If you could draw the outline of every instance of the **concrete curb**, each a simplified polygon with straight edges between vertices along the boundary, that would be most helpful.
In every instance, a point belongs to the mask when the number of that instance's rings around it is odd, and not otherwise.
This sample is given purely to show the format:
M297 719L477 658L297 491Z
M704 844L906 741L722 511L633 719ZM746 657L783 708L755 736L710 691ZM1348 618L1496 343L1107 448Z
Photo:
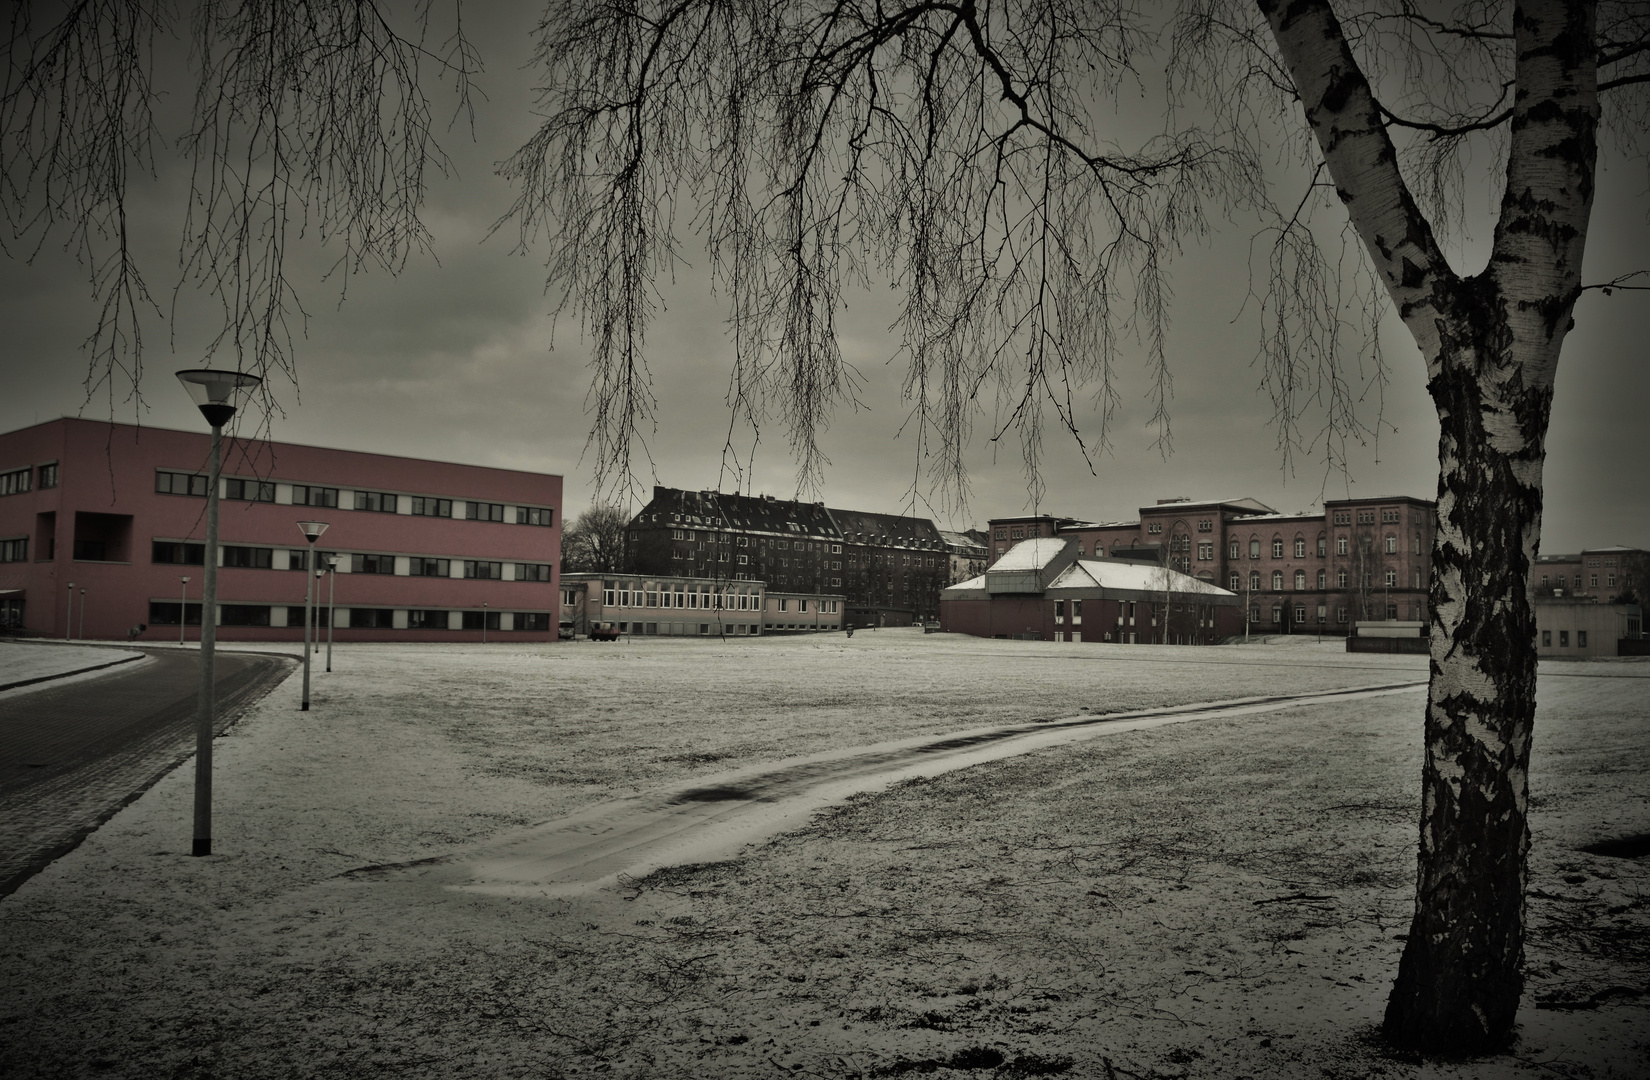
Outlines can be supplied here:
M70 677L144 659L144 653L136 653L115 660L67 671L4 683L0 683L0 693L16 688Z

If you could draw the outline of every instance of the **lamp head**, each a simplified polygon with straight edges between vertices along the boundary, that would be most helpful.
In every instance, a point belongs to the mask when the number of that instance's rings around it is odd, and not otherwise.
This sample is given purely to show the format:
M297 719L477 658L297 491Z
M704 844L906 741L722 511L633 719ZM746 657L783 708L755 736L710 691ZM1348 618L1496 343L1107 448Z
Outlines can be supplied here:
M177 377L209 423L214 428L221 427L234 416L245 393L261 383L261 377L249 374L211 369L188 369L176 372Z
M328 523L316 521L301 521L296 523L311 546L328 528Z
M186 575L181 577L181 583L186 584L190 581L190 577Z
M336 570L339 560L337 555L327 555L326 560L327 568L330 570Z

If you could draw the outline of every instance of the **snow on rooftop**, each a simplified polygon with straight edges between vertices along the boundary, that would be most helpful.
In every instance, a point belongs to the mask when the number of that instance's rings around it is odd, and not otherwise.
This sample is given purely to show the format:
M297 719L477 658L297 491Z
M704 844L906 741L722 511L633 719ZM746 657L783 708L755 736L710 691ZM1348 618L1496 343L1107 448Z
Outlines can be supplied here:
M1169 591L1211 596L1231 597L1236 595L1205 581L1162 567L1109 559L1081 559L1066 569L1049 585L1049 589L1097 587L1107 589L1153 592Z
M1068 541L1053 537L1027 539L1016 544L989 568L993 572L1038 570L1044 567L1062 551Z

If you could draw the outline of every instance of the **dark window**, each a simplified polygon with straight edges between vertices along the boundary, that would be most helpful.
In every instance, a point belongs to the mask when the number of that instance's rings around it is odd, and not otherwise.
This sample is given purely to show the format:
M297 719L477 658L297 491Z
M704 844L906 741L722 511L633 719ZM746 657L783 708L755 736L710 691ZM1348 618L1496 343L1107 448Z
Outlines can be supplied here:
M363 491L356 491L354 497L354 509L361 511L370 511L392 513L397 511L398 498L395 494Z
M1577 648L1585 648L1588 644L1588 631L1584 630L1577 630Z
M1559 630L1559 641L1560 647L1569 647L1569 630Z
M448 612L444 610L409 610L408 615L408 629L427 629L444 630L448 628Z
M0 495L5 495L25 493L31 490L33 472L32 468L24 468L0 474Z
M152 545L152 563L199 566L204 565L204 544L154 541Z
M416 496L411 498L411 514L418 516L433 516L447 518L452 517L452 500Z
M271 567L273 549L241 546L225 546L221 549L223 553L223 563L224 567L267 569Z
M156 492L199 497L206 497L208 477L204 475L165 471L156 471Z
M294 549L289 551L289 570L302 571L308 569L309 565L310 553L309 549ZM316 553L317 560L316 565L322 568L326 568L328 559L335 556L334 552L321 551Z
M58 483L58 464L54 462L39 466L39 488L44 489L55 488Z
M1543 647L1552 647L1552 634L1551 630L1542 630L1541 634L1542 638L1541 643Z
M107 561L107 545L105 541L97 540L75 540L73 548L73 559L81 561Z
M287 606L287 626L294 628L303 629L305 608L299 605ZM311 625L318 628L326 619L326 606L322 604L317 604L312 607Z
M468 579L486 579L497 580L502 578L502 561L489 561L467 560L464 563L464 577Z
M466 514L467 519L500 522L504 520L504 504L471 501L467 503Z
M226 604L221 606L221 624L227 626L243 626L266 627L271 623L271 608L266 605L248 605Z
M483 626L483 616L485 616L485 627L489 630L498 630L501 624L500 619L500 613L495 611L466 611L462 613L463 629L468 630L480 630Z
M351 559L351 569L352 573L375 574L394 574L395 556L380 554L352 554Z
M338 488L333 488L304 485L293 485L292 501L294 505L304 505L320 507L336 508L338 504Z
M549 582L551 578L551 566L547 564L532 564L516 563L515 568L516 581L528 581Z
M516 523L538 526L551 526L553 522L553 510L549 508L523 507L516 508Z
M354 628L364 628L387 629L393 628L393 609L351 608L349 615L349 627Z
M518 631L528 631L545 632L549 630L549 614L541 612L535 613L517 612L514 616L514 629Z
M251 480L230 479L225 482L225 498L232 500L263 502L274 502L275 488L274 483Z
M27 561L27 551L28 539L26 537L0 541L0 562L18 562Z
M425 576L450 577L450 560L444 559L415 557L409 559L409 574L413 576Z
M168 602L152 601L149 606L149 625L158 625L175 626L179 625L180 608L185 606L179 602ZM186 625L197 626L201 625L201 603L193 602L186 605Z

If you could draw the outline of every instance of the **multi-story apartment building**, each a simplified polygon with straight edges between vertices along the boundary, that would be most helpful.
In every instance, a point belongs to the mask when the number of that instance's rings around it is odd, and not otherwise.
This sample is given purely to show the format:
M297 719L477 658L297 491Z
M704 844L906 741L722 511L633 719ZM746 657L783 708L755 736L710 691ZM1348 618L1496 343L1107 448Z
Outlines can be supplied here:
M562 479L558 476L316 447L225 437L222 468L217 623L225 640L296 640L302 637L310 551L296 522L317 519L330 525L317 545L316 563L336 555L336 577L322 585L333 597L333 632L338 641L478 640L489 631L514 640L554 640L557 627ZM0 435L0 587L8 617L27 631L54 636L175 640L199 636L210 435L205 431L181 431L65 418Z
M1253 499L1202 501L1171 499L1141 509L1138 521L1097 524L1050 518L1038 520L1058 523L1054 535L1077 540L1080 555L1156 562L1243 596L1253 627L1265 633L1346 633L1356 621L1425 620L1435 506L1431 501L1399 496L1389 498L1328 501L1321 512L1284 515ZM993 551L1000 535L1011 543L1014 527L1030 528L1029 518L992 519Z
M989 561L988 534L980 530L954 531L941 529L940 534L946 546L948 565L947 586L976 577L984 572Z
M846 626L899 625L938 618L939 593L945 587L949 563L944 540L930 519L832 509L817 503L707 491L689 491L658 486L651 501L631 521L627 535L631 568L635 574L700 576L719 581L761 580L778 592L818 595L839 594L847 598Z

